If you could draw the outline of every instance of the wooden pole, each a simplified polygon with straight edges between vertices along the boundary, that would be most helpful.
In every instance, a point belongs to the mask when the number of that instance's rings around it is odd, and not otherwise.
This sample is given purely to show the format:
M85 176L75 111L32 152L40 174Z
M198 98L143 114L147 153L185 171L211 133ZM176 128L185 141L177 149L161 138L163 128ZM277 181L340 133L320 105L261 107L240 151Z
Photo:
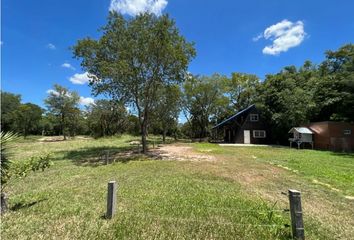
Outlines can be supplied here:
M293 237L294 239L303 240L305 239L304 232L303 218L302 211L301 199L301 195L300 191L290 189L288 190L289 196L290 209L291 221L292 231Z
M109 163L109 150L106 150L105 153L105 157L106 165L110 164Z
M107 210L106 217L107 219L111 219L114 216L116 207L116 181L110 181L108 184L107 201Z

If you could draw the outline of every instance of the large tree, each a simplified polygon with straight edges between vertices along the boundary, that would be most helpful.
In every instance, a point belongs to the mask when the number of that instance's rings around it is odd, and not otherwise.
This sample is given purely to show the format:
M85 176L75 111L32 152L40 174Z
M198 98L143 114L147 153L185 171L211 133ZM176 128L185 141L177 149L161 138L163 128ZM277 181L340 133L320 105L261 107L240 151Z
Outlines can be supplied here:
M251 74L247 74L235 72L231 74L231 79L226 80L226 94L229 96L231 105L233 109L233 112L245 108L254 103L256 95L256 90L260 83L259 78L255 75Z
M174 22L166 15L158 17L150 13L141 14L133 18L126 19L121 15L115 12L110 12L108 19L108 23L102 28L103 35L99 40L95 40L88 38L81 40L73 47L74 56L82 60L81 66L91 75L90 84L95 95L101 94L105 94L116 100L121 101L134 106L138 116L140 124L143 149L143 153L147 153L147 143L146 138L151 110L157 99L157 89L173 84L182 82L185 78L188 65L191 60L195 55L195 50L192 43L187 42L180 34Z
M152 116L155 124L154 125L161 129L164 143L166 140L166 136L168 131L172 132L176 130L178 122L178 117L180 112L181 104L181 91L178 85L172 85L167 87L159 89L157 94L158 100L153 108L153 112Z
M354 122L354 48L354 44L347 44L335 51L326 51L326 60L319 66L319 74L317 84L315 85L316 89L314 97L319 110L317 117L318 120L326 120L349 121Z
M209 134L209 129L210 121L222 113L229 104L229 100L227 96L225 96L225 82L227 78L224 76L215 74L210 77L204 76L190 76L183 86L183 111L189 124L191 129L194 129L191 137L200 138L206 138Z
M38 105L30 103L25 103L27 104L22 104L15 110L13 114L14 118L14 128L18 133L22 133L25 139L26 137L29 133L33 133L38 134L40 127L41 120L43 111Z
M258 94L257 104L260 109L262 109L267 118L272 129L272 134L273 140L281 143L285 143L288 137L287 132L291 127L298 126L308 122L313 112L316 108L313 99L313 91L310 91L307 87L311 78L305 74L299 72L293 65L285 68L279 73L274 75L267 75L265 80L262 85L258 89Z
M126 130L128 118L126 109L123 103L114 101L106 100L96 100L94 104L89 105L87 108L87 119L89 127L91 134L95 136L95 137L110 136L124 132Z
M13 130L13 123L15 118L14 113L19 107L21 104L21 96L16 94L1 91L1 130L4 131L9 131Z
M54 115L59 123L61 132L65 141L67 134L73 134L71 130L77 123L77 118L80 113L78 106L80 98L78 94L74 91L70 91L66 88L59 85L55 84L53 90L49 92L49 96L45 99L45 103L47 106L50 113Z

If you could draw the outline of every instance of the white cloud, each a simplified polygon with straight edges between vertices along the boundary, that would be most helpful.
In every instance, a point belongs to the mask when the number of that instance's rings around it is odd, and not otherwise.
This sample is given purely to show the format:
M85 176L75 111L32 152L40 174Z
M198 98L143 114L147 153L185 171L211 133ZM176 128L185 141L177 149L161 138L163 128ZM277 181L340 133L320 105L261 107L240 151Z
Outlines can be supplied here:
M52 94L56 96L59 96L59 93L56 91L52 89L50 89L45 92L48 94Z
M75 68L69 63L63 63L61 66L61 67L66 68L73 70L75 70Z
M84 97L80 96L79 103L84 106L86 105L93 104L94 104L94 99L89 97ZM56 96L59 96L59 93L56 91L52 89L50 89L45 92L48 94L52 94ZM66 95L66 96L70 97L71 96L68 92Z
M56 48L56 46L54 44L50 43L49 42L46 46L48 49L55 50Z
M137 15L140 13L148 12L157 15L161 15L162 11L164 10L168 3L167 0L111 0L109 10L118 12L122 14L127 14L133 16Z
M256 42L256 41L260 40L263 36L262 32L261 34L257 35L257 36L252 38L252 41Z
M284 20L265 29L263 35L259 35L253 38L253 41L257 41L262 38L268 39L273 41L272 45L265 46L262 52L265 54L273 55L277 55L281 53L281 52L285 52L289 49L296 46L300 45L303 41L305 37L306 33L304 30L304 24L302 21L292 22L285 19Z
M56 96L59 96L61 94L55 90L51 89L50 89L45 92L48 94L52 94ZM71 95L68 91L65 95L68 97L71 97Z
M94 104L94 99L89 97L85 98L85 97L80 96L80 104L83 105L87 105Z
M74 84L84 85L84 84L88 83L90 79L90 74L89 76L88 72L84 72L86 73L79 74L77 73L70 77L69 80Z

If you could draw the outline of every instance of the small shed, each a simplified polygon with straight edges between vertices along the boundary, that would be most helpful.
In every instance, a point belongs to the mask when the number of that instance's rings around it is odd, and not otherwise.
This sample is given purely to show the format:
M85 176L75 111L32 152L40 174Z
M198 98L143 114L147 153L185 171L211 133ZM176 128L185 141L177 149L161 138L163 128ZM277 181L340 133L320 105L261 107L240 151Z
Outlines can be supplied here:
M314 134L309 128L305 127L293 127L288 133L293 135L289 138L290 146L291 147L292 147L292 143L297 143L298 149L301 147L301 144L310 143L313 150L313 134Z

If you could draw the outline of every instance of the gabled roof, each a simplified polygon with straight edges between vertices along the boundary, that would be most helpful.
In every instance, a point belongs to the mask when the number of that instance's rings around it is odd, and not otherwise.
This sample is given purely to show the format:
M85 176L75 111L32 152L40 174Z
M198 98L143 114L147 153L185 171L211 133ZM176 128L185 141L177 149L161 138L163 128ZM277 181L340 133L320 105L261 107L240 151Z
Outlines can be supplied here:
M299 133L306 134L314 134L309 128L303 127L295 127L291 129L288 133L291 133L295 131Z
M212 129L217 128L224 125L225 124L230 121L235 119L239 116L246 113L250 110L256 106L254 104L240 111L232 116L221 122L213 127L212 128Z

